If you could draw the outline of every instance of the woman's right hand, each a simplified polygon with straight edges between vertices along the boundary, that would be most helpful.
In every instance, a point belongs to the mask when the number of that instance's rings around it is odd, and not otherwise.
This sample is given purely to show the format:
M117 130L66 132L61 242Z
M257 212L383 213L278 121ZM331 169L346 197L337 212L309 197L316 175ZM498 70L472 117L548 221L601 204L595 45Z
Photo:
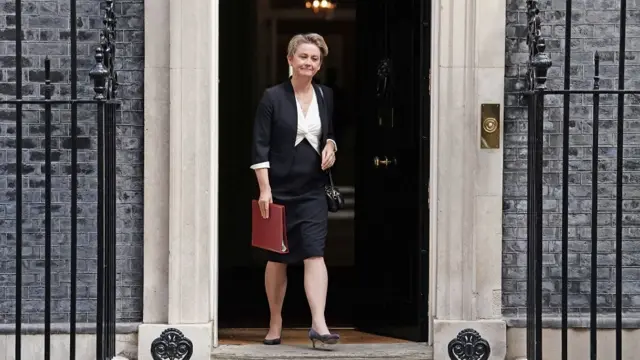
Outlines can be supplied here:
M269 219L269 204L273 203L271 191L269 190L267 191L261 191L260 194L258 202L262 217L265 219Z

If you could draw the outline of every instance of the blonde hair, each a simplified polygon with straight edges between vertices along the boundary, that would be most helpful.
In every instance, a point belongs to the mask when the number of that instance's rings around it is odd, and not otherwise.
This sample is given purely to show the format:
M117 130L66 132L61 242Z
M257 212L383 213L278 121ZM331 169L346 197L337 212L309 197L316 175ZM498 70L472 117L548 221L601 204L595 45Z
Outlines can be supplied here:
M312 44L316 46L320 49L321 57L323 58L327 56L329 51L326 43L323 37L316 33L309 33L305 34L300 34L293 36L289 42L287 51L289 56L293 56L301 44Z

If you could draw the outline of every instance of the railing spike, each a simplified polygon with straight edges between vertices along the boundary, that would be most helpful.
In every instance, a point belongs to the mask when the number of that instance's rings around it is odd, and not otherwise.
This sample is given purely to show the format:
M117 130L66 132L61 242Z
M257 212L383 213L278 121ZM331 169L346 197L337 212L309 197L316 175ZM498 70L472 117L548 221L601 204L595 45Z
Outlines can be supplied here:
M49 57L48 54L45 58L44 62L45 72L45 83L43 88L44 92L44 95L45 99L51 99L52 94L53 90L53 86L51 83L51 62Z
M595 90L599 89L600 85L599 83L600 79L599 72L600 74L600 56L598 51L596 51L594 55L594 82L593 89Z

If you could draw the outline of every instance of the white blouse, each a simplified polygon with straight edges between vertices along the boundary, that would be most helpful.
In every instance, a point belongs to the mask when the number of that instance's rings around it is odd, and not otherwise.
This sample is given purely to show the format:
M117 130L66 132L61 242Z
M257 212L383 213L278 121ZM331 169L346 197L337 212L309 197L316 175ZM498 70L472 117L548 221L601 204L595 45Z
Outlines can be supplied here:
M302 107L296 97L298 120L297 135L296 137L295 146L299 145L302 141L306 138L319 155L321 152L319 141L321 130L321 123L318 103L316 97L315 91L312 91L312 99L305 117Z
M296 98L297 113L298 117L297 133L294 146L298 146L305 138L319 155L322 150L320 147L320 137L322 129L318 102L314 91L312 94L312 100L309 106L306 116L305 116L301 105ZM251 169L269 168L270 164L268 161L252 165ZM337 150L336 142L331 139L327 140L334 143L334 148Z

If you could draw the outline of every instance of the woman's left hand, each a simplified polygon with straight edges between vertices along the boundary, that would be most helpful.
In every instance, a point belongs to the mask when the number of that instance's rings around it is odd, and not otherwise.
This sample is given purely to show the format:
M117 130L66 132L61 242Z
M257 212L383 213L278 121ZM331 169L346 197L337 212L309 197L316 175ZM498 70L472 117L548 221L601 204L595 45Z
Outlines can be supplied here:
M330 168L334 165L335 161L335 149L333 143L329 141L325 146L322 152L322 170L326 170Z

